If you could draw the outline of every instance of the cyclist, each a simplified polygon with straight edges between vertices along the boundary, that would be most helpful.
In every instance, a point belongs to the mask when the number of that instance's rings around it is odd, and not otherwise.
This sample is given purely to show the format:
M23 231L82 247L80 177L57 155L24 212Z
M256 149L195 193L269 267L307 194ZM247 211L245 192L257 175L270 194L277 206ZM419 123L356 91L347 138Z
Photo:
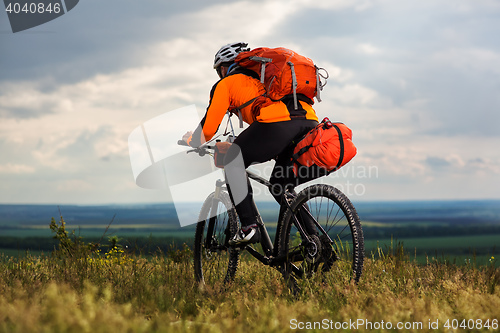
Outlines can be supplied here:
M211 88L209 105L197 129L193 132L188 132L182 137L191 147L197 147L209 140L214 136L227 110L234 110L240 106L240 118L250 125L237 137L227 153L224 162L224 169L229 193L241 222L241 228L229 242L232 246L258 242L260 238L258 224L260 218L254 202L252 188L244 170L253 163L263 163L276 158L276 162L270 180L273 185L272 194L279 204L285 187L298 185L306 179L297 179L291 171L291 156L293 148L290 143L318 124L318 119L312 105L314 101L300 94L298 108L295 109L292 95L286 96L282 100L270 103L256 111L252 107L250 100L265 93L265 89L260 80L259 75L252 71L238 66L234 61L239 52L248 51L247 43L239 42L225 45L215 54L214 67L221 79Z

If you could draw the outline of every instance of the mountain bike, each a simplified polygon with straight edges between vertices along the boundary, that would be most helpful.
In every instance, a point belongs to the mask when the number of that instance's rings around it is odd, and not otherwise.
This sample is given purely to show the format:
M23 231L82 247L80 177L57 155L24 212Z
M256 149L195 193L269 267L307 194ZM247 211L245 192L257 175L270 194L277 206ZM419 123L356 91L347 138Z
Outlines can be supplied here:
M348 197L335 187L324 184L313 184L296 193L292 190L284 190L282 202L273 243L267 228L259 215L258 224L261 236L260 244L254 244L241 247L230 246L228 242L238 230L238 217L230 199L225 180L217 180L215 186L215 190L207 197L202 206L196 228L194 244L194 268L196 280L203 285L214 286L221 283L226 284L233 280L237 271L240 255L244 250L263 264L276 268L282 275L293 293L300 291L300 280L319 274L325 274L335 268L341 269L348 272L350 278L358 281L362 273L364 257L364 243L363 232L357 212ZM211 155L215 147L208 144L188 150L201 156ZM270 182L247 169L247 177L271 189Z

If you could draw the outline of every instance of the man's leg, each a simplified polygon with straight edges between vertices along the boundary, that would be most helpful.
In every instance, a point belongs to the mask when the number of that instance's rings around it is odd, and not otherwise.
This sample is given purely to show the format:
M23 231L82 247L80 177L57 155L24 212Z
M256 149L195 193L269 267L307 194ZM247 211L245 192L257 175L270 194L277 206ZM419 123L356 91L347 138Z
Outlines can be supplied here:
M271 123L260 123L256 122L240 134L228 151L224 163L224 168L227 184L232 202L235 207L240 219L243 232L239 232L234 243L238 243L255 229L259 220L258 212L253 197L252 189L246 174L246 168L254 163L262 163L270 160L281 154L284 150L297 135L298 131L302 130L298 123L294 121L289 122Z

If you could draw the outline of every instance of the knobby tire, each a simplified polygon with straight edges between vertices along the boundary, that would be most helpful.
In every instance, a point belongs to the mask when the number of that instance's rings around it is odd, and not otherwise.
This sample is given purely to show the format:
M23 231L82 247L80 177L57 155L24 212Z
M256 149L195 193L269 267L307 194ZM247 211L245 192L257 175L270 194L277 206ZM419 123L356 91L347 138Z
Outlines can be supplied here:
M218 285L223 285L233 280L235 274L237 269L239 257L239 252L227 244L230 236L236 233L238 226L236 213L226 192L221 191L217 197L215 193L210 194L204 203L200 212L195 234L194 249L194 268L196 280L203 285L214 287Z
M300 280L310 277L319 273L324 274L335 268L345 271L349 278L358 281L362 273L364 257L364 241L362 229L358 215L350 200L340 191L333 186L321 184L314 184L301 191L291 203L281 222L281 227L279 231L278 252L285 260L281 271L291 290L296 293L300 290ZM309 243L299 234L299 230L295 224L293 215L300 217L299 211L305 209L324 229L316 234L306 231L314 242ZM318 231L317 226L314 230Z

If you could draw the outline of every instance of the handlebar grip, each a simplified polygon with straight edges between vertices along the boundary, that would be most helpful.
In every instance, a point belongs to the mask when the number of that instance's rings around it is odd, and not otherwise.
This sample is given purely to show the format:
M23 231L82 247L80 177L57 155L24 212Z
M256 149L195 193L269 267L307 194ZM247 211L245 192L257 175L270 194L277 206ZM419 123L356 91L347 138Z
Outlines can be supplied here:
M186 141L182 140L178 140L177 144L183 146L188 146L189 148L189 145Z

